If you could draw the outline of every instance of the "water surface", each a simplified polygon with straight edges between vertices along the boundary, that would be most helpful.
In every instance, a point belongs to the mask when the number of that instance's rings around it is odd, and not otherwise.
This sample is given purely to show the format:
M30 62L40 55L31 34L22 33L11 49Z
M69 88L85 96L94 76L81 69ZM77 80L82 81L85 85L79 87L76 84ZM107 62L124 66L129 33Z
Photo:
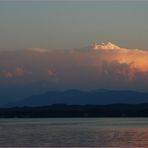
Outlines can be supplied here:
M25 146L26 147L30 146L35 147L46 146L71 147L69 146L82 147L80 146L89 147L98 147L96 146L105 147L109 146L112 147L119 147L139 146L137 147L143 146L143 147L148 145L148 118L62 118L30 119L19 119L0 119L0 145L1 147L5 146L12 147L12 146L19 147Z

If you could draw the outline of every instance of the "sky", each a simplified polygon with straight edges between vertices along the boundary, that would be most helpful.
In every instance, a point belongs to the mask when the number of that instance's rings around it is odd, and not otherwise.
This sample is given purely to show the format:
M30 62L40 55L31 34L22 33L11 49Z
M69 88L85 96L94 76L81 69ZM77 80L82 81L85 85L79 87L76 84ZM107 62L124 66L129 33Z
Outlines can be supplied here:
M128 90L144 91L148 92L148 48L147 44L148 34L148 1L63 1L34 1L30 2L26 1L0 1L0 98L0 102L6 103L8 101L23 98L35 94L45 92L49 90L63 90L72 89L91 90L103 88L105 89Z
M125 47L132 48L138 48L147 49L148 27L148 16L147 18L148 10L148 1L122 1L117 1L55 1L43 1L29 2L24 1L8 2L6 1L0 2L0 49L7 49L11 50L13 49L36 48L44 48L61 49L65 49L81 47L91 44L93 42L106 42L110 41Z

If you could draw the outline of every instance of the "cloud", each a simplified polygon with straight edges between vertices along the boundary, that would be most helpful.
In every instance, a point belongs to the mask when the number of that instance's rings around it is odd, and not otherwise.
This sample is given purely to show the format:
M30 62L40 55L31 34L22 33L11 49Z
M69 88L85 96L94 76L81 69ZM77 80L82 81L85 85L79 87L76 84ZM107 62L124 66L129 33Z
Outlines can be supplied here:
M1 73L3 77L10 79L20 77L22 77L28 74L29 74L29 72L23 68L21 67L17 67L11 70L2 70Z
M48 69L47 72L48 76L51 77L55 76L55 73L50 69Z
M21 67L17 67L14 72L14 75L17 77L21 77L27 74L29 74L29 72L23 68Z
M39 53L44 53L49 52L49 49L43 48L29 48L26 50L28 50Z
M4 75L5 78L12 78L13 76L14 75L10 72L5 72Z
M22 51L0 52L0 82L6 83L13 79L16 83L18 79L24 83L33 83L39 81L48 81L50 88L55 87L53 88L64 89L76 88L87 89L103 88L116 89L137 89L148 90L148 51L139 49L130 49L118 46L110 42L98 44L96 43L81 49L57 50L50 50L42 48L32 48Z
M110 42L106 43L108 44L104 43L98 44L96 43L92 46L94 46L93 49L96 50L117 50L121 51L123 49L118 46Z
M120 73L129 76L130 79L134 78L137 72L146 73L148 72L148 51L146 51L138 49L132 49L122 48L110 42L106 43L105 45L105 43L99 44L93 44L95 45L91 48L98 53L95 53L98 58L96 62L98 61L98 63L108 63L108 65L112 66L113 64L113 63L117 66L118 64L117 70L119 74ZM123 72L123 70L122 71L120 70L124 68L123 67L123 65L127 67L128 67L128 71ZM120 65L121 67L121 68L119 67Z

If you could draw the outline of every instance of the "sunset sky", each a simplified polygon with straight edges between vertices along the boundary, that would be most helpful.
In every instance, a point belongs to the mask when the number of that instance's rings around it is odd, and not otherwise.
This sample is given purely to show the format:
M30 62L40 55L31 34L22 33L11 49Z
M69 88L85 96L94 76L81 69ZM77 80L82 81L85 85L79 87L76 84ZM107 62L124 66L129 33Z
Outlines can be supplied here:
M4 100L16 99L43 92L49 90L58 90L75 89L90 90L102 88L109 89L120 89L129 90L148 91L148 15L148 1L75 1L34 1L30 2L26 1L14 1L0 1L0 91L1 102L5 102Z

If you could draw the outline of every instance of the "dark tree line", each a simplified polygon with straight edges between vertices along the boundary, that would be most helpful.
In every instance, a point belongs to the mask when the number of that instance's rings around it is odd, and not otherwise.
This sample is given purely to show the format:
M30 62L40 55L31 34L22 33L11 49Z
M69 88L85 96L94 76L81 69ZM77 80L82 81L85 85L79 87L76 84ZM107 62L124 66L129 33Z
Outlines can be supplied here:
M5 108L1 108L0 111L0 118L16 118L28 118L35 117L33 118L42 117L40 118L49 117L148 117L148 104L133 104L135 105L129 104L122 104L102 105L69 105L59 104L55 104L55 105L39 107L21 107Z

